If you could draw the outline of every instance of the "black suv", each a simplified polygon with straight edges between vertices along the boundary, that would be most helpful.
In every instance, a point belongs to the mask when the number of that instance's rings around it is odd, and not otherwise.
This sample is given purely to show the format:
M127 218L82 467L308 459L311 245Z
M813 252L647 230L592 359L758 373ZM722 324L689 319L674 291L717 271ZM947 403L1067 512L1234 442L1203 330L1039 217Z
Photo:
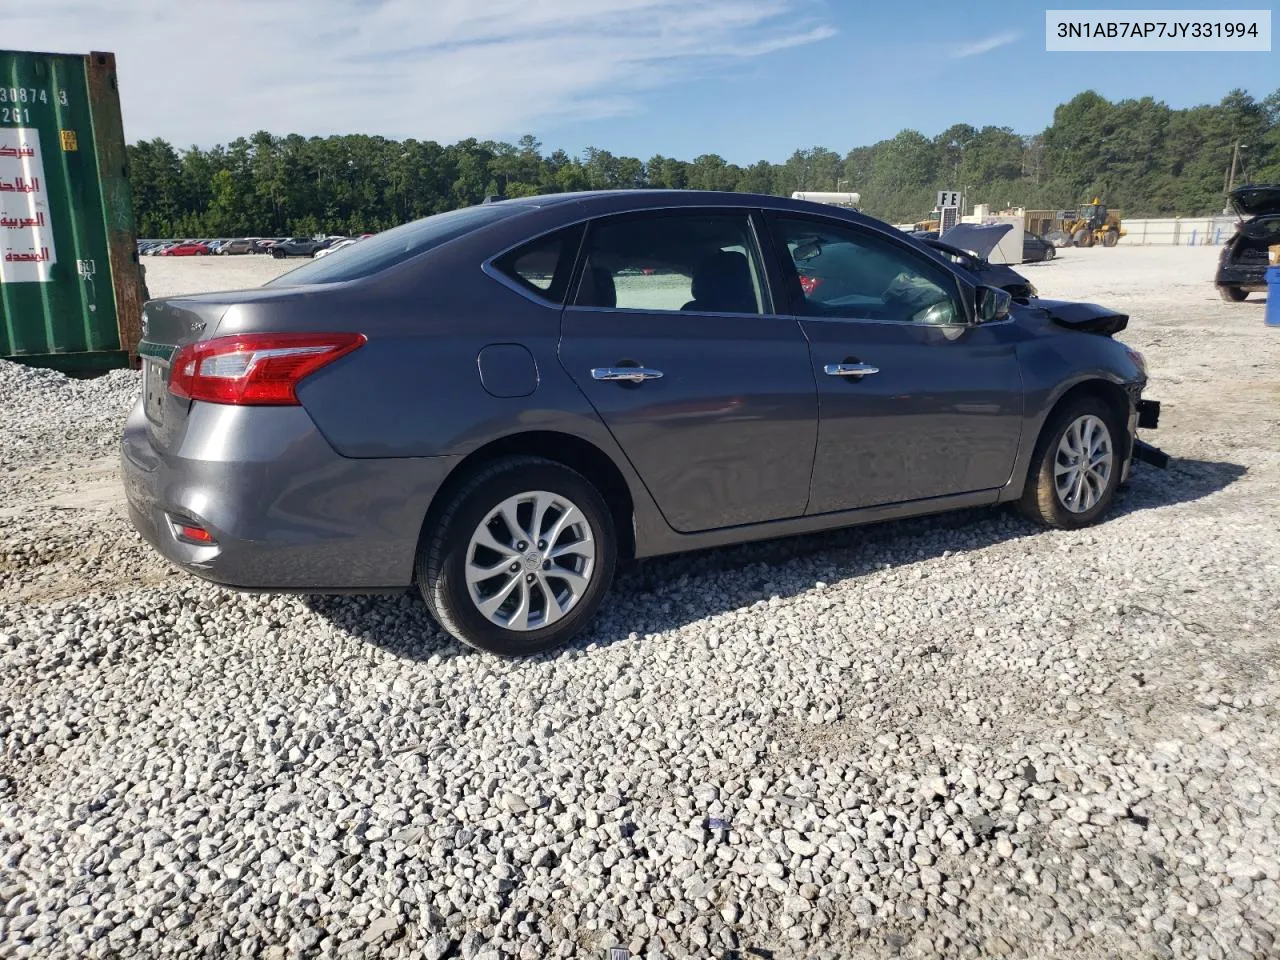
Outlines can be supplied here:
M1247 185L1235 189L1229 195L1230 203L1241 218L1235 233L1223 247L1214 281L1222 299L1231 302L1242 302L1250 292L1262 292L1266 290L1265 272L1269 264L1268 247L1280 244L1280 185Z

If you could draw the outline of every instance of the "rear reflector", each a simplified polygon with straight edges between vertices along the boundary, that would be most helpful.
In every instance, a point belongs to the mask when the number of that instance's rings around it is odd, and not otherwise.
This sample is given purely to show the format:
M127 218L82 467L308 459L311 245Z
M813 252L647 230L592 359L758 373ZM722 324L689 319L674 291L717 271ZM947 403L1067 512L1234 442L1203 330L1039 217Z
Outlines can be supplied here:
M191 543L203 545L211 545L217 543L209 531L202 527L196 525L175 521L174 528L177 538Z
M197 342L181 347L172 360L169 391L180 398L235 405L299 405L295 387L306 377L364 344L367 339L363 334L264 333L230 336Z

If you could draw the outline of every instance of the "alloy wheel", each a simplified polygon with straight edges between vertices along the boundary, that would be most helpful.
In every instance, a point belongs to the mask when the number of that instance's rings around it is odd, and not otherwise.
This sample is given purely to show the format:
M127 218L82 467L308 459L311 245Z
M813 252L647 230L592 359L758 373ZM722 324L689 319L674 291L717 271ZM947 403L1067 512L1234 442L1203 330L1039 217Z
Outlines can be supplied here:
M597 546L591 526L582 511L568 497L545 491L530 491L511 496L489 511L471 536L466 552L465 575L468 593L477 610L492 623L509 630L529 631L551 626L571 611L586 593L596 564Z
M1115 463L1110 430L1099 416L1087 414L1077 418L1068 425L1058 445L1054 466L1054 480L1056 493L1063 507L1073 513L1085 513L1098 503L1106 490Z

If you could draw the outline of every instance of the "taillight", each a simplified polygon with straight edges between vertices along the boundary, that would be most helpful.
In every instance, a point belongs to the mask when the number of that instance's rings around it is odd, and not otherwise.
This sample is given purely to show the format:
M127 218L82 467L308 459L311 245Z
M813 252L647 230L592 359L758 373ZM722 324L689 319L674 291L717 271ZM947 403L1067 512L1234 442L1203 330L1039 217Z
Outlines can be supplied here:
M169 391L180 398L235 405L299 405L295 389L304 378L361 346L368 339L362 334L263 333L230 336L192 343L180 348L172 360Z
M818 286L822 284L822 279L801 274L799 279L805 296L811 296Z

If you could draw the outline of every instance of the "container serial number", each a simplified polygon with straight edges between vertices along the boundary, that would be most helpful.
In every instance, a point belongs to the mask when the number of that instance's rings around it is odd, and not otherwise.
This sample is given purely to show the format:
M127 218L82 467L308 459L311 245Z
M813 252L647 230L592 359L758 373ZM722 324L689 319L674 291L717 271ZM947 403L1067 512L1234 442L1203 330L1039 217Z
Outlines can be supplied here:
M52 100L65 107L70 103L66 89L59 89L53 92L52 99L48 90L37 88L15 87L6 87L0 86L0 104L15 104L48 105Z

